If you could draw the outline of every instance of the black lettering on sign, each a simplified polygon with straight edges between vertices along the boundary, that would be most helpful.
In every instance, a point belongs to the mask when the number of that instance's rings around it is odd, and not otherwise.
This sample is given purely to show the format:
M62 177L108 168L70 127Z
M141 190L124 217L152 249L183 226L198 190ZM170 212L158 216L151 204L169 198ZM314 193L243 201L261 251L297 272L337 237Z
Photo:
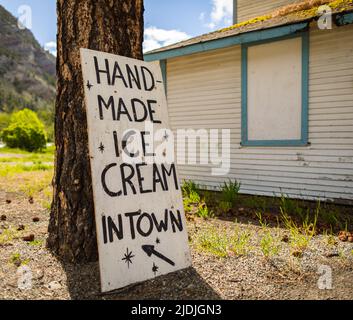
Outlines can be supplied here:
M119 148L119 144L118 135L116 131L114 131L113 134L114 142L115 154L118 159L120 156Z
M103 189L107 195L108 194L111 197L117 197L121 195L122 193L122 191L114 192L109 189L106 183L106 176L110 169L111 169L117 166L117 165L118 164L114 163L107 166L106 166L102 173L101 177L101 181Z
M169 171L163 163L161 166L162 167L163 177L164 181L167 181L167 177L173 176L173 178L176 190L179 190L178 180L177 177L176 168L175 164L173 164L170 166L170 170Z
M163 231L166 232L168 229L168 211L170 210L166 209L165 212L164 216L164 220L162 220L158 223L157 219L154 213L151 215L157 230L159 233Z
M144 85L144 89L147 91L152 91L155 87L155 80L153 75L151 71L147 68L143 66L142 65L141 69Z
M135 174L135 171L133 166L129 164L125 163L121 165L121 178L124 194L125 195L127 195L127 185L129 185L131 189L133 194L137 194L136 189L132 181L131 181ZM131 172L127 173L125 171L126 167Z
M143 131L141 133L141 137L143 152L144 156L151 157L156 156L156 154L154 153L147 153L147 147L151 146L150 145L146 140L146 136L148 136L150 137L149 140L150 142L151 137L151 133L146 131L147 132Z
M101 175L101 179L102 187L106 194L112 197L118 197L123 195L125 196L131 193L135 195L137 194L137 189L133 181L138 181L138 188L141 193L147 193L156 192L159 190L164 191L168 191L171 187L168 182L171 177L173 181L172 183L176 190L179 190L179 183L177 177L175 163L168 166L164 164L160 165L154 164L152 166L152 178L152 184L151 186L152 190L144 185L144 182L146 178L143 171L148 172L145 168L150 166L144 163L133 165L126 163L120 165L120 176L122 185L122 190L113 190L107 186L107 175L114 172L113 178L109 181L117 181L115 175L119 173L119 171L113 171L111 170L119 165L116 163L112 163L105 167Z
M163 180L159 170L157 164L154 164L153 167L153 192L156 192L157 190L157 184L161 184L160 185L163 191L168 191L168 183L164 183L165 180Z
M145 167L148 165L144 163L141 164L137 164L136 167L138 182L140 190L140 193L143 194L152 193L152 190L150 189L145 189L143 183L145 180L141 173L141 167Z
M134 82L139 90L141 90L141 83L138 69L136 65L135 64L134 69L135 73L132 71L129 65L126 65L127 72L130 88L133 88L133 82Z
M144 213L138 218L137 223L137 230L140 236L147 237L152 233L154 225L153 226L153 221L151 217L148 213ZM148 226L147 231L145 231L142 229L142 225L147 225Z
M116 118L115 107L115 104L113 96L110 96L110 97L107 104L101 95L98 95L98 103L100 118L100 120L104 120L103 109L103 104L105 108L107 111L110 107L111 108L112 114L112 118L115 122Z
M122 148L125 154L129 156L131 158L137 158L139 155L139 151L137 151L134 153L130 153L127 148L128 143L130 138L131 138L136 134L135 130L129 130L129 131L125 133L123 139L122 144Z
M114 87L116 80L117 79L121 79L124 84L125 87L128 88L128 86L123 74L119 65L117 62L115 62L113 74L112 79L112 84Z
M184 231L183 220L179 210L177 210L176 215L171 209L165 209L164 214L159 218L156 213L150 213L139 211L122 214L118 215L115 222L111 216L106 217L102 217L102 223L104 243L107 244L108 242L113 243L115 239L120 240L124 239L127 235L124 232L124 226L127 226L130 231L129 234L133 241L138 236L145 238L150 236L154 231L158 233L165 233L171 230L175 233ZM126 223L124 223L123 218L126 218ZM107 229L108 231L108 237L107 237Z
M137 122L143 122L147 120L148 116L148 112L146 107L144 103L140 100L136 98L131 100L132 109L134 117L134 121ZM143 116L138 117L137 112L138 108L139 109L143 111ZM140 106L139 108L137 107Z
M118 226L116 225L111 217L108 217L108 228L109 240L111 244L114 240L114 233L118 238L120 240L124 239L123 238L123 228L122 219L121 215L118 215Z
M129 121L132 122L132 119L129 113L125 103L123 99L121 98L120 97L118 107L118 111L117 118L116 118L119 122L121 119L121 115L126 115Z
M163 123L159 120L155 120L154 117L155 111L152 106L152 104L156 104L158 102L154 100L147 100L148 108L150 116L151 121L156 124L160 124Z
M111 85L110 76L109 62L108 59L105 59L105 69L99 69L98 60L96 56L94 56L94 60L96 75L98 85L99 84L101 84L101 79L100 74L106 74L107 78L107 84L110 85Z
M135 232L134 221L134 217L136 217L140 215L140 212L133 212L129 213L125 213L125 216L129 218L130 227L131 237L134 240L136 237Z

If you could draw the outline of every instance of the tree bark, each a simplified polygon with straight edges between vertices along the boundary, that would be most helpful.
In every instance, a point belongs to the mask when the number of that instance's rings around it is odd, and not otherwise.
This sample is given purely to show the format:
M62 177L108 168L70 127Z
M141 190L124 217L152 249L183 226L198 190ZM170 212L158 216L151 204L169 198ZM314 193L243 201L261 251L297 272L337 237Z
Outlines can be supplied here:
M55 119L55 139L56 149L55 170L53 182L54 192L49 227L49 237L46 245L63 260L78 263L96 261L98 256L97 249L92 187L88 145L88 137L83 85L80 58L80 48L86 48L121 55L138 59L142 59L143 25L143 0L57 0L58 25L57 46L57 93Z

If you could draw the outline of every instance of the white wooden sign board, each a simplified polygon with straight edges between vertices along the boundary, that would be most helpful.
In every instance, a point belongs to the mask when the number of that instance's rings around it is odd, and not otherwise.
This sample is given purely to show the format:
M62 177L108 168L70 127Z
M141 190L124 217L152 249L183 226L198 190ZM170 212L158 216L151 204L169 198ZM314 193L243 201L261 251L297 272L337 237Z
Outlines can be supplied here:
M168 135L168 112L163 80L159 63L150 63L115 55L85 49L81 49L81 56L88 124L89 143L96 224L98 244L102 292L108 292L133 284L189 267L191 263L181 191L175 164L166 162L146 161L157 158L156 150L163 150L163 156L169 157L166 153L174 151L173 147L168 149L169 141L172 137ZM146 124L153 126L152 130L146 130Z

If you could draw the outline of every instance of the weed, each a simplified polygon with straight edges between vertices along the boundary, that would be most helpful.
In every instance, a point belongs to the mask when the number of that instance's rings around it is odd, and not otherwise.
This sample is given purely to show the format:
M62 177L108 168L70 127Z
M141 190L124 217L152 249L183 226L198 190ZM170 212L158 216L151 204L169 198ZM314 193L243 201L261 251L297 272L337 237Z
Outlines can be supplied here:
M250 247L249 248L250 237L251 237L250 233L249 233L245 231L241 232L238 227L237 229L236 227L235 233L231 236L230 241L230 251L231 251L238 256L240 256L245 255Z
M188 212L192 211L195 206L199 206L199 205L201 201L200 195L195 191L191 190L193 191L190 191L189 195L183 199L184 207L185 211Z
M15 253L11 255L10 262L15 265L18 266L20 266L22 263L22 261L20 253Z
M325 207L320 213L320 217L326 224L332 228L340 224L339 219L339 212L337 208L334 209Z
M260 224L262 228L266 228L268 227L268 223L267 222L263 217L262 213L261 212L257 212L255 213L259 221L259 225Z
M327 245L332 247L337 245L338 243L338 242L336 238L332 233L332 229L330 234L327 233L327 230L325 236L326 243Z
M190 193L199 193L199 185L194 182L195 181L190 180L188 181L184 181L184 182L182 186L182 192L184 197L188 197L192 194Z
M35 240L33 241L28 243L29 245L34 247L38 246L42 246L43 244L43 240Z
M228 181L230 182L224 182L222 186L221 187L221 197L223 201L228 202L234 204L238 196L241 185L241 184L234 180L234 182L230 180Z
M196 239L196 244L199 249L207 252L213 255L224 258L228 257L230 255L244 255L248 252L249 248L250 234L247 232L241 232L239 228L235 229L233 233L227 234L224 230L218 229L214 227L210 227L197 234Z
M214 216L214 214L212 210L209 210L209 209L205 203L200 203L197 210L195 214L199 217L205 219L213 218Z
M281 208L282 219L286 228L290 231L290 244L292 249L292 253L296 253L301 254L308 246L311 240L316 233L316 228L318 215L320 211L320 206L317 206L315 216L313 222L310 222L309 215L306 216L302 224L302 226L298 226Z
M260 242L260 244L261 250L265 258L267 259L278 254L280 249L280 246L277 240L271 235L270 231L266 231Z
M197 246L200 250L205 251L219 257L223 257L224 258L228 256L227 248L228 246L228 237L223 233L219 230L214 227L211 227L198 234L196 240Z
M209 205L214 205L216 202L215 193L210 191L204 191L203 194L203 198L206 204Z
M221 210L222 213L226 213L230 211L231 210L233 206L232 203L224 201L220 201L218 205L220 210Z
M287 196L289 195L282 194L280 200L280 211L287 215L293 215L300 218L304 220L308 217L310 213L309 209L306 210L299 205L300 202L297 200L291 199Z
M4 230L3 231L1 235L0 233L0 245L3 245L9 243L15 239L19 237L19 233L14 229L6 229Z

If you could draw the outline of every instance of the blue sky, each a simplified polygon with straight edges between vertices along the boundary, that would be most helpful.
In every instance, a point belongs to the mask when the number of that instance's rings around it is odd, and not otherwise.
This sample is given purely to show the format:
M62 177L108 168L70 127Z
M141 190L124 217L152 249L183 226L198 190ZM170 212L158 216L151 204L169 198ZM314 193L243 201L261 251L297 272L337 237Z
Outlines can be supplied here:
M144 50L147 51L162 46L170 44L226 26L231 24L232 14L232 0L145 0L145 35ZM56 0L0 0L0 4L17 17L22 16L21 10L31 9L31 30L42 46L55 53L56 29Z

